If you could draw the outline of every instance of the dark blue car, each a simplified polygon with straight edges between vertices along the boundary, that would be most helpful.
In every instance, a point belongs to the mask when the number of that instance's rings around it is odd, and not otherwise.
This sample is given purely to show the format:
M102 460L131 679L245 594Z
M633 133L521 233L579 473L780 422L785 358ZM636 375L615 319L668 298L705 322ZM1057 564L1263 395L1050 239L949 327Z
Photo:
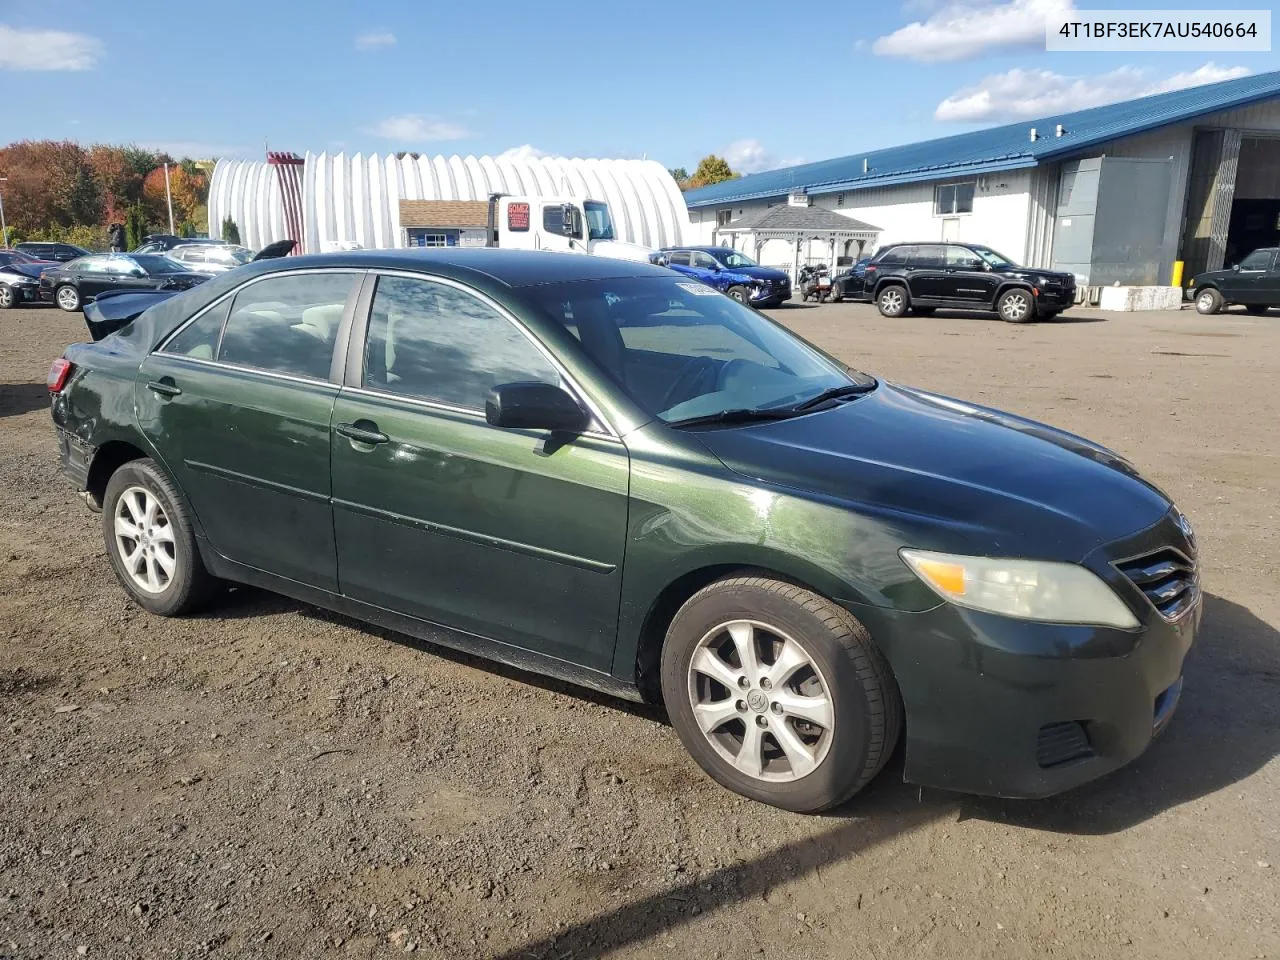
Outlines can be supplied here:
M696 278L737 300L755 307L773 307L792 298L791 281L786 273L778 269L761 266L745 255L730 248L710 246L663 248L662 254L669 268Z

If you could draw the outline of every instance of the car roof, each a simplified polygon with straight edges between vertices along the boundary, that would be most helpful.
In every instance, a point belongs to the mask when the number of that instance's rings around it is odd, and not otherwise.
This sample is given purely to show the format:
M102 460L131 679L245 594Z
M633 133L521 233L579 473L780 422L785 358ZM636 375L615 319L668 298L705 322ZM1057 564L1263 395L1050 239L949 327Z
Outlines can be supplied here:
M238 269L253 271L255 275L307 268L348 268L405 270L454 278L485 277L511 287L522 287L548 283L650 276L669 279L673 275L665 268L644 263L591 255L491 248L407 248L399 249L345 251L286 257L254 262Z
M677 245L660 248L664 251L697 251L710 253L711 252L736 252L733 248L725 246L705 245Z

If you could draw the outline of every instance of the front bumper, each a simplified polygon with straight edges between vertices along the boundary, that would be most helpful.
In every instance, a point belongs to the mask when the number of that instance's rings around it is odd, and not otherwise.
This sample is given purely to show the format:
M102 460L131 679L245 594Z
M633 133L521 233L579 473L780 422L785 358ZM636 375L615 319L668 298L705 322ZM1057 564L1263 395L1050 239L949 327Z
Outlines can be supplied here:
M750 299L751 305L759 307L772 307L780 305L792 298L792 291L789 281L767 287L759 287Z
M1105 775L1137 758L1170 721L1181 695L1183 663L1199 629L1203 601L1198 597L1177 621L1166 621L1110 563L1148 550L1180 542L1171 517L1085 564L1104 572L1139 615L1142 627L1134 632L1086 626L1033 623L976 612L945 604L923 613L899 613L850 606L879 639L897 679L906 711L906 781L971 794L1024 798L1050 796Z
M6 283L14 297L14 304L29 303L39 302L40 297L38 284L32 283Z
M1038 288L1038 294L1035 299L1037 311L1044 312L1060 312L1075 305L1076 289L1073 285L1069 287L1049 288Z

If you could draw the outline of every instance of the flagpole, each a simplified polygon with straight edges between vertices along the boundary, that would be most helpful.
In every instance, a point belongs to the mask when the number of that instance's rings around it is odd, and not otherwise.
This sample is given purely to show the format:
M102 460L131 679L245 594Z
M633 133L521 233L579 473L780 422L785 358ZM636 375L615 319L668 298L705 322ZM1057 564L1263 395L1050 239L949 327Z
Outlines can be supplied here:
M164 165L164 169L166 188L166 195L168 210L169 229L170 235L174 235L175 233L169 171L169 165L166 161Z

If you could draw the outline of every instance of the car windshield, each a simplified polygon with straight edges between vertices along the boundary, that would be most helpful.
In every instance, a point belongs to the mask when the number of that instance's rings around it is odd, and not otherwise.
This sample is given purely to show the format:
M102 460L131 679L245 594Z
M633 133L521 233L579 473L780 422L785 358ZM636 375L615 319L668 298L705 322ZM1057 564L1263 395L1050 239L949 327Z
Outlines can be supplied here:
M736 251L717 251L715 255L721 265L727 268L755 267L759 264L749 257Z
M143 254L130 257L149 274L162 274L182 272L186 272L189 267L167 256L156 254Z
M971 248L976 253L987 263L993 267L1000 268L1018 266L1015 262L994 250L990 248L979 246L974 246Z
M577 338L588 355L641 409L670 423L732 413L782 412L833 390L874 386L874 380L854 371L802 341L768 318L699 282L677 278L637 277L540 285L528 289L541 308Z
M616 238L607 203L588 201L584 204L589 239L596 240L612 240Z

